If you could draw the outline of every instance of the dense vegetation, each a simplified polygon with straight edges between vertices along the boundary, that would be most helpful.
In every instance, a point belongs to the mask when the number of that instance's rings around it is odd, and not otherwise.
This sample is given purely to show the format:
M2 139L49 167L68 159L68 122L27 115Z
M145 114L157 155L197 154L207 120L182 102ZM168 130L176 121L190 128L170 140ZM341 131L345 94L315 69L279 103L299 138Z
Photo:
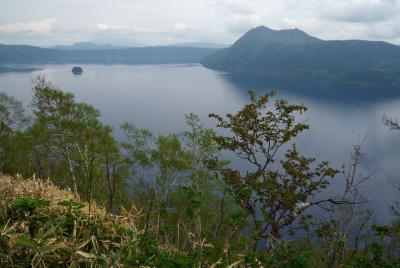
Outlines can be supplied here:
M89 49L67 50L47 48L43 48L25 45L0 45L0 64L46 64L51 63L55 64L70 63L91 63L110 64L114 63L129 64L155 64L178 63L198 63L205 56L216 51L216 49L187 47L142 47L111 49Z
M204 58L201 63L209 68L223 70L242 75L258 77L265 77L279 79L299 79L312 81L321 80L336 83L343 83L351 85L368 86L384 85L393 88L398 88L400 84L400 47L389 43L353 40L343 41L325 41L314 38L299 30L274 31L265 27L259 27L249 31L244 35L229 48L220 50Z
M133 209L121 211L121 215L117 217L106 214L100 207L92 207L88 209L89 205L80 201L72 192L59 189L50 183L35 179L23 180L19 177L14 178L0 177L0 206L0 221L6 223L0 237L0 267L140 267L183 267L194 266L196 259L177 250L172 246L167 247L159 246L155 238L154 234L145 229L136 229L139 225L137 221L141 216L141 212Z
M301 104L292 104L277 98L273 92L258 97L251 92L249 103L237 112L225 115L209 114L216 122L216 130L205 128L196 114L186 114L187 129L183 132L156 136L148 130L139 128L128 122L120 126L125 136L121 142L113 137L113 129L100 121L100 112L89 104L77 102L72 94L59 89L41 77L35 80L31 104L32 116L26 115L20 102L0 92L0 172L14 176L0 179L0 266L9 267L111 267L400 267L398 221L385 225L375 225L373 212L363 207L367 200L360 193L359 186L370 178L372 174L360 175L358 169L364 155L359 144L355 146L350 159L341 170L334 169L327 161L321 161L301 155L295 144L295 138L310 126L297 120L297 115L306 112L307 108ZM333 179L343 182L342 193L330 194L327 189ZM396 121L385 117L384 123L393 129L400 129ZM227 159L227 155L244 163L233 165ZM399 215L398 203L391 208L394 215Z

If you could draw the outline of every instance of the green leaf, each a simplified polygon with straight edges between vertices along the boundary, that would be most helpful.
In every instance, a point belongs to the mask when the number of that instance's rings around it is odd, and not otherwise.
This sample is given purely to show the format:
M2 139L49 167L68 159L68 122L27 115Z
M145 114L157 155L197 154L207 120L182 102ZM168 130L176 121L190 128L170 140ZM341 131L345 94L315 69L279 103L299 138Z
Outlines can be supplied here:
M15 245L18 246L27 248L32 249L36 249L37 247L37 243L35 241L28 237L24 236L21 236L14 239L14 241Z

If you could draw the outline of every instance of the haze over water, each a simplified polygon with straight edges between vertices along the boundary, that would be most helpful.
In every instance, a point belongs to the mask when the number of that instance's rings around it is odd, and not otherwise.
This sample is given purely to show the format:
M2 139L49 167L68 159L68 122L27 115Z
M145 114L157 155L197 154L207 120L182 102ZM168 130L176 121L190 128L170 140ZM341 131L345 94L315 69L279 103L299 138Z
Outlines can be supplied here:
M78 101L90 103L101 111L103 121L113 126L117 137L121 137L118 126L127 120L141 128L148 128L156 134L165 134L184 129L184 114L191 112L197 113L205 121L206 125L212 127L216 123L207 118L209 113L223 114L236 111L248 101L247 90L254 89L260 95L272 89L267 83L257 85L231 78L225 74L207 69L197 65L83 65L84 75L74 76L71 72L72 65L44 65L40 71L21 73L0 73L0 90L5 92L28 105L31 98L32 79L38 74L43 74L59 88L73 92ZM369 206L375 209L380 221L387 221L390 216L388 209L394 200L399 197L397 189L400 185L398 181L400 146L400 134L390 130L382 123L382 115L400 118L400 97L385 98L384 91L369 98L363 90L349 97L344 89L335 94L320 94L333 89L327 88L318 88L319 95L305 90L300 86L291 86L286 89L274 88L280 97L284 97L292 103L303 102L308 108L306 114L301 116L301 120L306 120L311 129L306 131L297 139L299 151L307 156L311 156L320 160L329 160L335 168L340 169L341 165L348 162L353 145L365 137L364 150L367 154L360 171L366 175L377 167L381 170L363 188L363 195L370 200Z

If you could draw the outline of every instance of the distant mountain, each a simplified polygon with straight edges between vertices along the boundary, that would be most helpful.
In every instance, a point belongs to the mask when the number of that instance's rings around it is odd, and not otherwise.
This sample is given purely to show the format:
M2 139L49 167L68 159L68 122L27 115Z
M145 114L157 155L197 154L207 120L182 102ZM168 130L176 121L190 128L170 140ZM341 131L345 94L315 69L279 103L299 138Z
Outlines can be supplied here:
M233 45L233 47L238 46L259 45L263 45L273 43L295 44L312 43L319 42L323 40L313 37L302 31L298 29L278 30L273 30L264 26L260 26L250 30L237 40Z
M131 42L127 41L126 43L121 42L121 41L116 44L114 40L113 43L103 43L106 41L102 41L90 42L81 42L75 43L71 45L57 45L49 48L55 49L66 50L93 50L116 49L120 49L134 47L147 47L146 45L138 42ZM178 43L164 46L167 47L181 47L202 48L213 48L213 49L229 47L229 45L216 43L198 42L189 42L185 43Z
M127 46L117 46L109 44L98 44L91 42L79 42L72 45L59 45L51 47L51 48L55 49L66 50L92 50L111 49L116 49L127 48Z
M213 43L201 42L187 42L185 43L178 43L169 45L167 46L174 47L188 47L205 48L226 48L230 46L226 44Z
M237 75L252 76L267 79L279 79L283 80L294 79L301 79L320 80L337 83L348 83L366 86L371 85L386 85L392 87L400 87L400 46L382 42L352 40L346 41L324 41L311 36L297 29L276 31L263 27L258 27L247 32L229 48L223 49L205 57L202 61L203 65L209 68L227 71Z
M135 39L131 37L98 37L88 42L94 43L100 45L110 45L118 47L146 47L150 45L140 42Z
M181 47L140 47L116 49L72 49L68 50L49 48L43 48L25 45L0 45L0 65L13 64L35 64L52 63L56 64L63 63L96 63L109 64L113 63L130 64L156 64L179 63L199 63L202 58L216 51L216 49Z
M20 66L0 66L0 73L9 72L30 72L39 70L41 69L36 67Z

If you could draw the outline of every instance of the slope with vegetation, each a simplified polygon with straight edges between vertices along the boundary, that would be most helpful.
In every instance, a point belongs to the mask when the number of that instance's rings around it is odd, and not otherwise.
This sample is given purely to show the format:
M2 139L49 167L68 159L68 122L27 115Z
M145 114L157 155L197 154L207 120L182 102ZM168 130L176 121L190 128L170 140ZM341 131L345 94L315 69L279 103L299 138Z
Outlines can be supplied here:
M205 57L202 61L203 65L209 68L228 71L236 74L274 79L307 79L311 81L320 80L336 83L352 84L362 86L384 85L391 88L398 88L400 84L400 47L389 43L353 40L343 41L325 41L312 37L297 29L291 30L276 31L265 27L258 27L247 32L229 48L223 49Z
M0 190L1 203L0 212L0 224L2 228L0 239L0 267L185 267L194 266L194 258L175 249L172 244L170 247L159 246L153 233L145 229L137 230L137 221L141 216L140 211L134 210L123 210L119 216L107 214L105 210L87 203L81 202L75 194L68 190L61 190L49 181L42 181L34 178L26 180L20 177L12 178L4 176L0 178L1 185Z
M269 93L259 97L251 92L249 103L235 113L225 115L209 114L217 123L216 130L205 128L196 114L186 114L187 129L183 132L156 136L146 129L140 129L129 123L123 124L124 140L118 141L114 138L112 128L100 122L100 112L89 104L77 102L72 94L59 89L39 76L33 88L32 117L26 117L20 102L0 92L0 172L13 176L0 176L0 266L9 267L114 267L399 267L399 227L397 222L386 225L376 225L371 211L364 207L365 200L358 187L371 176L360 176L358 168L364 157L360 145L355 146L349 164L344 165L342 171L332 168L328 162L302 156L295 144L295 138L310 126L297 120L297 115L308 110L303 104L292 104ZM230 163L221 153L228 151L244 162L246 170L240 169ZM326 190L333 179L343 181L343 193L332 195ZM388 119L385 123L395 130L396 122ZM399 211L395 204L392 210L397 216ZM318 215L311 212L320 209Z

